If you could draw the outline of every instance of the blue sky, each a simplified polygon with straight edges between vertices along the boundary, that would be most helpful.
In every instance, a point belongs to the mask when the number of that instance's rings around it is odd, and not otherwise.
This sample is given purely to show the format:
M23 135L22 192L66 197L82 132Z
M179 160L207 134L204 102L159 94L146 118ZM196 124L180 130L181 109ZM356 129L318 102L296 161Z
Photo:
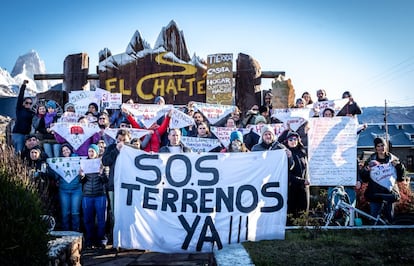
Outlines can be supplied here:
M205 59L208 54L221 53L233 53L236 60L238 53L248 54L259 62L263 71L285 71L287 77L291 78L297 96L308 90L315 100L317 89L325 88L329 99L339 99L345 90L349 90L361 106L383 106L386 99L389 106L414 106L413 86L414 82L414 1L408 0L287 0L225 1L163 1L127 0L117 1L89 0L55 1L40 0L36 1L10 1L1 7L0 30L2 37L0 44L0 66L11 71L17 58L34 49L45 63L48 73L61 73L66 55L86 52L90 58L90 73L96 73L95 67L98 63L98 52L104 48L109 48L113 54L123 53L134 32L138 30L146 41L153 46L162 28L173 19L183 32L189 52ZM263 79L262 89L270 88L271 79Z

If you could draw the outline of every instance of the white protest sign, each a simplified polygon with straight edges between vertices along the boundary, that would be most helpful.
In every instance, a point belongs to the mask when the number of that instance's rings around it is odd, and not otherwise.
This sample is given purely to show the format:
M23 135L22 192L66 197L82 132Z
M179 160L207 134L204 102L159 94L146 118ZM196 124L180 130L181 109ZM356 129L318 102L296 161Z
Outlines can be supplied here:
M154 124L158 119L162 117L171 110L172 106L173 105L168 105L148 104L122 104L121 108L125 108L128 111L133 114L133 115L137 120L141 121L145 128L150 128L152 124Z
M323 117L319 118L309 118L310 128L308 132L308 148L309 168L311 185L316 186L336 186L340 185L347 186L355 186L356 182L357 157L357 131L358 123L357 119L350 117Z
M229 105L209 104L205 103L195 102L193 106L204 115L209 122L210 124L214 124L225 118L226 116L230 114L235 110L235 106Z
M136 138L140 138L148 134L149 134L150 130L131 128L121 128L128 131L129 131L131 136L131 139ZM116 136L119 130L119 128L106 128L104 131L107 135L116 140Z
M385 164L381 164L371 167L370 176L371 179L375 182L389 191L391 191L393 187L395 184L397 175L395 167L391 163L387 163Z
M125 146L120 152L116 161L114 181L115 192L114 209L115 218L113 248L119 248L149 250L156 252L172 253L181 252L210 252L214 249L222 249L224 245L232 243L270 239L284 239L287 210L287 156L284 150L242 153L216 153L150 154Z
M76 150L82 145L85 141L96 133L100 131L100 127L96 124L92 124L70 123L63 123L59 122L54 124L51 128L53 131L57 133L62 137Z
M298 131L296 130L301 126L309 119L312 109L308 108L289 108L287 109L272 109L272 117L276 118L281 121L285 124L289 124L290 128L294 131Z
M60 118L58 118L58 122L75 123L77 123L79 119L81 116L82 115L75 112L64 112Z
M111 94L111 92L101 88L96 88L94 92L93 90L95 97L95 98L100 99L104 98L102 97L106 97L106 95Z
M176 109L172 109L172 113L170 121L169 128L182 128L187 126L194 125L195 123L194 118L190 116L181 111Z
M328 100L329 101L314 102L313 107L316 112L320 111L319 112L319 116L322 117L323 115L323 111L327 108L328 108L332 109L335 113L335 115L339 113L340 110L344 107L347 102L348 104L349 99L345 98L346 99ZM314 116L314 113L311 113L311 116Z
M99 158L95 158L97 159L86 159L80 160L80 167L86 175L87 174L94 173L98 173L100 172L101 164L101 159Z
M71 91L69 94L69 102L73 103L75 107L75 112L79 114L84 114L88 111L88 107L91 102L96 103L99 107L99 98L96 97L95 91L85 91L81 90L83 91Z
M210 129L213 134L217 137L223 146L227 148L229 146L230 142L230 133L238 129L226 127L217 127L211 126Z
M285 129L286 131L284 124L282 123L278 123L276 124L267 124L268 125L270 125L274 130L274 132L276 136L277 139ZM248 132L252 131L258 135L261 136L261 129L263 126L267 125L266 124L256 125L252 125L250 124L246 126L246 130L248 130Z
M194 152L208 152L213 149L219 146L220 146L220 142L218 139L204 138L194 137L182 136L181 139L182 143L186 146L190 148Z
M120 108L122 104L122 93L104 93L102 97L102 107L106 109L120 109Z
M67 183L71 183L74 179L78 177L80 168L80 160L84 157L56 157L54 158L49 158L48 157L47 162L50 168L66 181Z

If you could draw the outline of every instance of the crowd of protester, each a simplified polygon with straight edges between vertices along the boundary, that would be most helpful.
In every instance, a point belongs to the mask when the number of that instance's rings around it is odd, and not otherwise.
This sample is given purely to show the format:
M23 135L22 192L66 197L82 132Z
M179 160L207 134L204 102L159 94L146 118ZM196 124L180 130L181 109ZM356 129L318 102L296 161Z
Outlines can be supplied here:
M171 111L147 128L149 133L141 138L132 138L128 128L146 128L126 109L102 110L97 103L91 102L86 113L78 115L77 122L81 124L96 124L100 130L87 139L76 149L62 136L52 130L54 123L65 120L67 113L75 113L74 103L67 102L62 109L54 100L39 101L33 107L33 98L24 97L27 81L20 88L16 109L16 119L12 134L13 145L17 154L37 173L50 179L55 186L50 191L57 200L54 215L59 216L61 229L85 232L86 247L105 247L115 219L113 214L114 202L114 172L116 159L125 144L133 145L137 148L147 152L176 153L193 152L181 140L183 136L213 139L217 138L211 131L211 125L204 115L194 107L194 103L190 102L182 110L194 119L194 125L181 128L169 128ZM272 93L268 92L264 95L263 106L253 105L244 115L237 107L225 120L223 126L234 129L230 135L229 145L217 147L210 152L250 152L281 149L285 150L288 158L288 211L289 215L288 224L292 224L292 220L309 210L310 193L309 188L310 183L308 170L307 139L308 124L304 124L294 131L287 124L287 129L277 138L272 124L280 122L272 116ZM100 158L102 165L97 173L84 173L81 168L76 177L69 182L62 176L49 168L46 163L46 158L71 157L84 156L91 160ZM385 142L375 139L375 156L369 160L381 163L390 162L397 168L400 178L404 167L395 156L389 153ZM387 193L370 182L369 173L372 162L362 169L362 174L358 181L369 183L368 198L372 203L372 213L378 213L378 202L382 202L376 193ZM361 109L353 99L350 91L345 91L342 97L350 99L337 116L354 116L362 113ZM314 102L309 92L305 92L295 102L295 108L304 108ZM243 135L238 129L250 125L258 125L261 129L258 135L252 131ZM317 101L328 101L325 89L316 91ZM326 117L335 117L335 111L326 107L321 116ZM392 221L392 206L393 198L386 207L388 218ZM118 129L115 139L105 133L108 128ZM158 95L153 104L165 105L165 100ZM130 99L125 103L132 104L134 100ZM315 111L315 117L320 114Z

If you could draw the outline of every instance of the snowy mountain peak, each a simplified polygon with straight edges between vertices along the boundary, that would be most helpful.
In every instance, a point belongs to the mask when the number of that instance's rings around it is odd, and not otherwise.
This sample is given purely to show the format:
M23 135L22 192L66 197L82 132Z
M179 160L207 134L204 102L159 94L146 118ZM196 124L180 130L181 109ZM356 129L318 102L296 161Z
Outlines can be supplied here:
M0 68L0 97L5 97L16 96L20 87L24 80L29 80L29 83L27 87L27 91L29 95L33 95L38 92L42 92L47 90L49 86L48 81L34 81L34 74L46 74L46 70L44 61L40 59L39 54L33 50L18 57L11 73L5 70Z
M183 31L179 30L177 25L173 19L166 27L163 27L159 35L155 44L154 49L162 47L166 49L165 50L173 52L178 58L188 63L191 59L185 42L184 35Z
M19 56L17 60L11 73L14 79L17 84L22 84L24 80L34 80L34 74L46 74L46 69L44 61L40 59L40 58L37 52L32 50L24 55ZM40 92L46 91L48 88L48 82L45 80L41 81L34 81L35 85L34 90Z
M111 56L112 56L112 52L109 50L111 49L106 48L102 49L99 53L99 62L103 61L107 58Z
M137 30L134 34L129 43L126 49L126 54L133 56L142 51L145 49L151 49L151 47L148 42L145 41L142 37L139 31Z

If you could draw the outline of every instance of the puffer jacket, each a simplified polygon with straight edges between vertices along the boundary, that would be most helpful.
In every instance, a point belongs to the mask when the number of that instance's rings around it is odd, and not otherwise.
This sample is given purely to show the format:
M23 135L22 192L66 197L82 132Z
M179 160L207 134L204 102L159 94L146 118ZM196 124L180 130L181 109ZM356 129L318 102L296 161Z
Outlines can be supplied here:
M82 185L83 196L92 197L102 196L105 195L105 184L107 181L107 177L98 173L92 173L88 174L83 175L85 176L80 176L80 181Z

